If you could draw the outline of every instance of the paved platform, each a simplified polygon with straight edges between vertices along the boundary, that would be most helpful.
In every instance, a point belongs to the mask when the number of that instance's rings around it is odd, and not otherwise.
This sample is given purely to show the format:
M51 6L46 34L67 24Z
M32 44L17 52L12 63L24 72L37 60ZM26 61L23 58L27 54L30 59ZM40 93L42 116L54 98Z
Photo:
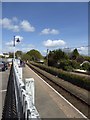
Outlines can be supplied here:
M84 117L80 112L64 99L61 95L57 94L58 93L54 91L56 90L53 90L50 86L46 84L42 78L38 76L34 71L33 73L33 70L26 65L25 69L24 67L23 70L23 80L24 82L25 78L34 78L35 82L35 101L36 107L39 113L41 118L82 118Z

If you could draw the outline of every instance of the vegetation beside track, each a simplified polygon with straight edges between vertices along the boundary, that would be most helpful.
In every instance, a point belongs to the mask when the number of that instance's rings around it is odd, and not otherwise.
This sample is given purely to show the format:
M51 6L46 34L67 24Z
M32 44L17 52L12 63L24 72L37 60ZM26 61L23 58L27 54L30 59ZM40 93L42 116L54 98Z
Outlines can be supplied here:
M90 81L88 77L85 77L77 75L72 74L68 72L64 71L63 70L52 67L51 67L44 65L32 62L29 63L37 67L38 67L43 70L44 70L49 73L54 75L60 78L73 84L78 86L87 90L90 90Z

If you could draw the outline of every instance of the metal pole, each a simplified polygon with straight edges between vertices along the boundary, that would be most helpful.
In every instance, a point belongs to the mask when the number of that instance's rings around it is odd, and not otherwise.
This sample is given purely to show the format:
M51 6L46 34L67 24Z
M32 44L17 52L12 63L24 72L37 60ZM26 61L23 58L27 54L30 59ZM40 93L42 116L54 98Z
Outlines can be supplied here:
M13 43L14 49L14 61L15 59L15 35L14 38L14 45Z
M47 67L48 65L48 48L47 50Z

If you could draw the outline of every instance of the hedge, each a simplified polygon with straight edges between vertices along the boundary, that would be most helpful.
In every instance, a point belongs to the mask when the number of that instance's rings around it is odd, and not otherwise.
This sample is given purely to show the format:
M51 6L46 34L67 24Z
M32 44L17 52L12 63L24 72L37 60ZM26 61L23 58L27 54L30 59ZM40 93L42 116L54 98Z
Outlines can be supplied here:
M73 84L78 86L87 90L90 90L90 82L89 77L85 77L77 75L72 74L68 72L64 71L60 69L55 68L40 64L32 62L29 63L35 66L40 68L41 69L46 71L47 72L59 77L60 78L65 80Z

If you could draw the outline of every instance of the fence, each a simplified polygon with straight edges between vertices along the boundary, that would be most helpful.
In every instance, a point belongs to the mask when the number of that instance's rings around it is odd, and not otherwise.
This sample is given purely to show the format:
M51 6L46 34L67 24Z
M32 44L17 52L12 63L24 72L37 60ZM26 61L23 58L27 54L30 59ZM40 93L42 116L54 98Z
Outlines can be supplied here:
M35 106L35 102L34 99L35 99L34 94L34 80L35 79L31 78L25 80L25 85L24 82L22 80L22 67L20 67L20 62L16 60L13 60L13 62L10 73L9 78L7 89L7 91L6 95L4 108L3 112L2 119L13 118L18 118L18 120L22 118L23 119L31 119L33 118L40 119L39 113L38 112Z

